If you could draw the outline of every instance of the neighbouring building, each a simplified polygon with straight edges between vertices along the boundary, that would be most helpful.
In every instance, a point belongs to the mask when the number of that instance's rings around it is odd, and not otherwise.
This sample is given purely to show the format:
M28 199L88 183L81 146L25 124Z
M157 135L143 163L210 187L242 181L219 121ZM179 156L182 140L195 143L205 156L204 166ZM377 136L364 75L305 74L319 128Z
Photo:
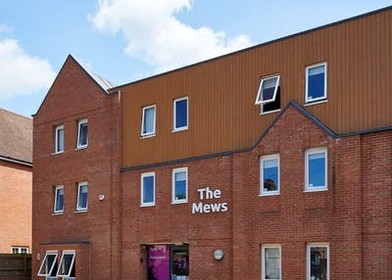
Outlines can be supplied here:
M276 40L193 65L116 87L83 69L72 56L68 57L34 118L33 235L33 279L147 279L165 280L206 279L301 279L316 280L351 279L392 279L392 7L384 9Z
M32 233L32 144L33 122L32 118L26 117L0 108L0 253L5 254L12 254L30 253L31 247Z

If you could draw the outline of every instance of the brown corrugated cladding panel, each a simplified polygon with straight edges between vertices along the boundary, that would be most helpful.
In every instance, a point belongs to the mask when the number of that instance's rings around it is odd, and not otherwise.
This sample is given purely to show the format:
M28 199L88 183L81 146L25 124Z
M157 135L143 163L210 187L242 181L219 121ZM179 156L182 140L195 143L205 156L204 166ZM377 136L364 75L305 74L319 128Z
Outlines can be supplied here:
M280 112L260 115L260 107L254 104L261 77L280 73L281 97L282 109L293 99L336 133L348 133L390 126L392 122L391 106L392 102L391 84L392 76L392 8L381 11L261 45L236 53L122 86L123 126L123 167L130 167L222 152L252 147L259 137L273 121ZM326 62L328 70L328 101L319 104L305 105L305 66ZM189 130L173 133L173 100L187 95L189 99ZM157 108L156 136L145 139L140 138L142 106L156 104Z

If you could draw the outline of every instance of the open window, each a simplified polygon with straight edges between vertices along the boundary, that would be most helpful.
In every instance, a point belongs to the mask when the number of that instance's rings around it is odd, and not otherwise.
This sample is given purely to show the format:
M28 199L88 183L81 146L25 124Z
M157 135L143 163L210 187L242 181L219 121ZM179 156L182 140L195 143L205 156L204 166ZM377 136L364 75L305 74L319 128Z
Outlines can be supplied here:
M56 275L58 267L57 258L57 251L47 251L45 255L45 257L40 267L38 274L38 276L43 276L48 277L45 279L56 279Z
M88 205L88 183L86 182L81 182L78 184L78 188L77 205L77 211L87 211Z
M262 113L272 112L280 109L280 75L273 76L262 78L259 87L255 103L257 105L262 105Z
M71 278L71 279L75 277L75 252L73 251L63 251L59 267L57 274L57 277Z
M151 106L147 106L142 108L142 121L141 132L141 136L144 137L154 136L155 134L156 113L156 107L157 106L153 105Z

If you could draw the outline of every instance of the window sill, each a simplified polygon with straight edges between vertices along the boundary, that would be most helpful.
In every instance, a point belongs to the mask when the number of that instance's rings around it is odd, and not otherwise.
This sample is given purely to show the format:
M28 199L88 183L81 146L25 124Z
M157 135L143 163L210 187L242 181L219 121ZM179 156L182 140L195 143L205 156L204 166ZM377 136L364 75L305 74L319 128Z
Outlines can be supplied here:
M76 151L81 150L87 149L88 147L88 145L84 146L79 146L75 148Z
M74 213L84 213L88 212L88 209L78 209L80 210L75 210Z
M276 110L269 111L267 112L263 112L261 111L259 115L266 115L278 112L282 111L280 110L282 109L278 109Z
M183 131L187 131L188 129L188 127L183 127L181 128L177 128L173 130L172 129L172 133L182 132Z
M154 134L149 134L147 135L141 135L140 139L144 139L151 138L157 136Z
M176 201L172 201L171 204L171 205L175 205L186 204L189 202L186 200L180 200Z
M314 189L310 188L306 189L303 191L306 193L319 192L328 191L328 188L322 187L324 188L312 188Z
M142 208L155 207L155 204L147 204L143 205L143 204L139 206Z
M280 192L274 192L276 191L272 192L272 190L269 194L269 192L264 192L260 194L259 193L259 197L263 197L274 196L279 196L280 194Z
M328 101L328 99L323 99L319 100L311 101L306 101L304 105L305 106L309 106L321 104L329 102Z
M52 216L60 216L64 214L64 212L54 212L53 211Z
M64 151L59 151L61 152L55 152L51 154L53 155L59 155L64 153Z

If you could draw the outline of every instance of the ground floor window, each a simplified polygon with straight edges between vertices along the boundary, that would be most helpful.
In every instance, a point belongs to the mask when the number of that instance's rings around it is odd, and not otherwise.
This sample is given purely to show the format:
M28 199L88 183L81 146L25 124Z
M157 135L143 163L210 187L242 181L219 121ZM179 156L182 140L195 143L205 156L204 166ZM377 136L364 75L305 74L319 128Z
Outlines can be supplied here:
M151 245L147 246L147 280L189 280L189 245L168 245Z
M307 245L307 265L308 269L307 274L308 275L307 280L329 280L329 245L324 243L312 243Z
M281 278L281 249L280 245L263 245L262 248L262 278L263 280L268 279L280 280Z
M29 247L25 246L12 246L11 249L11 253L14 254L28 254L29 252Z
M53 280L57 279L68 280L76 280L75 269L76 264L75 251L71 250L63 250L60 258L57 251L47 251L39 269L38 276L43 276L47 280Z

